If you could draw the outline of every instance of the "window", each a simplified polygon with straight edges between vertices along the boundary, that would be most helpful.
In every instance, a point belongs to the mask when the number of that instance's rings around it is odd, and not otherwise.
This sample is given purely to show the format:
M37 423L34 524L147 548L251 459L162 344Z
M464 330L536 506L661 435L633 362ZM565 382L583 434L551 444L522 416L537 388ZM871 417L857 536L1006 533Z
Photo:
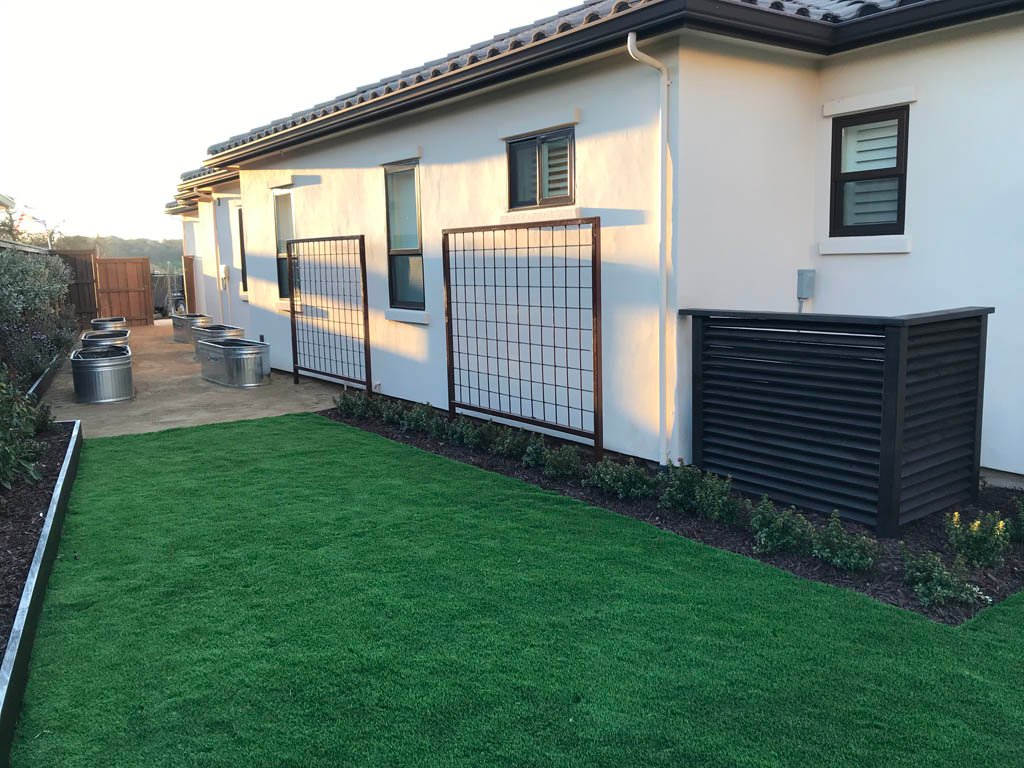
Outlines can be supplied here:
M422 249L418 197L418 167L416 163L402 163L385 167L385 177L390 305L396 308L421 310L425 308Z
M277 257L276 261L279 292L279 297L283 299L290 298L291 292L289 283L287 249L287 241L294 238L294 232L291 199L290 193L275 193L274 200L275 211L276 247Z
M908 106L837 118L833 122L831 215L830 236L887 235L904 233L906 189Z
M240 257L241 279L241 288L243 292L248 292L247 271L244 237L243 217L243 213L240 207L237 212L238 237Z
M574 131L570 128L508 142L509 190L509 209L572 204L574 193Z

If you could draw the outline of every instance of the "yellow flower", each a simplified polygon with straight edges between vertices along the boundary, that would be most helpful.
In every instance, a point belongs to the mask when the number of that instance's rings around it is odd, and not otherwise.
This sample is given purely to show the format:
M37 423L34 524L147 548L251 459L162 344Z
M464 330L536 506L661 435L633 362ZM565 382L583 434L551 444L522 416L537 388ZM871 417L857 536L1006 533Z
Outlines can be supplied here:
M981 522L980 520L976 520L971 523L970 529L973 533L977 533L980 530Z
M954 511L952 518L952 524L956 527L960 527L960 515L959 511Z
M996 529L997 533L1002 534L1005 532L1006 526L1005 520L1000 519L996 525Z

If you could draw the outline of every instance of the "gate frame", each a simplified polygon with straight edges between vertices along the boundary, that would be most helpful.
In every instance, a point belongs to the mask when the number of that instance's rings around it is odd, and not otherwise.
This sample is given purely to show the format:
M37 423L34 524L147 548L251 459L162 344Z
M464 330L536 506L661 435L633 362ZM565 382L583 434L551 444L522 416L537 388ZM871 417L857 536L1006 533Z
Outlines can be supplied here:
M316 377L324 377L346 384L363 385L368 396L372 396L372 380L369 311L367 288L367 279L365 241L365 235L340 236L289 239L286 244L287 250L289 289L289 306L294 384L298 384L303 371ZM365 381L299 366L298 359L296 311L296 285L294 277L295 265L299 257L293 250L293 245L297 244L319 242L337 242L341 241L358 241L363 306L364 360Z
M602 350L601 317L602 313L601 290L601 257L600 216L455 228L442 229L442 250L446 339L446 350L449 414L454 417L459 409L532 426L593 441L595 451L600 455L604 451L603 436ZM571 427L565 427L535 418L510 414L496 410L459 402L455 398L454 362L451 305L449 235L527 229L538 229L580 225L591 225L591 293L594 418L594 428L592 432Z

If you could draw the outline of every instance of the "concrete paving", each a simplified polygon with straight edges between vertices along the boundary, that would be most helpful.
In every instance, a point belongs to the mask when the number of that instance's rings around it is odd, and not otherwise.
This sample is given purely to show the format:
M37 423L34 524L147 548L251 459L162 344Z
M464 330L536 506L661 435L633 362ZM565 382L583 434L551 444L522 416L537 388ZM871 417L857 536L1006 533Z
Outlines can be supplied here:
M207 382L200 377L200 364L193 359L194 346L173 342L170 320L164 320L151 327L132 328L131 345L133 356L133 379L136 395L133 400L107 404L77 404L75 400L70 365L67 361L55 378L45 398L57 420L81 419L85 438L160 431L164 429L320 410L330 407L334 396L341 390L338 386L305 378L295 385L290 374L274 371L269 385L248 389L231 388Z

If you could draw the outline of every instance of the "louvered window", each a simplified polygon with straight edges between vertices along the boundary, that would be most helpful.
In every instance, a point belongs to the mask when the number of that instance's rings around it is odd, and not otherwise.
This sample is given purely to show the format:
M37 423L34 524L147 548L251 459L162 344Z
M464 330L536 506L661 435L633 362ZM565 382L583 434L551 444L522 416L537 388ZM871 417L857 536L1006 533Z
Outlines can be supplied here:
M839 236L904 234L908 106L894 109L836 118L833 123L831 216L830 235Z
M508 142L509 181L509 208L572 204L573 200L573 138L573 129L566 129Z

